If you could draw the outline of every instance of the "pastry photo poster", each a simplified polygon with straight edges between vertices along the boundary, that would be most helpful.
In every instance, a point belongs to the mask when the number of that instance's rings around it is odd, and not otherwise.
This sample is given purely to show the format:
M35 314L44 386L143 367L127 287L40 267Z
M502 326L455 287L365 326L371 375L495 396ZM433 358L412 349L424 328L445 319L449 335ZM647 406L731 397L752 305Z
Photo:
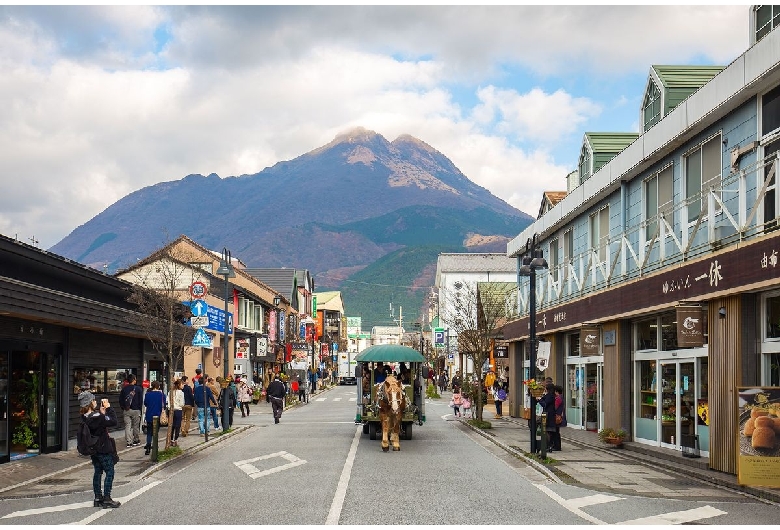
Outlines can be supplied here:
M739 430L737 438L737 472L739 484L744 485L780 487L780 387L739 387L738 391L737 406L737 425Z

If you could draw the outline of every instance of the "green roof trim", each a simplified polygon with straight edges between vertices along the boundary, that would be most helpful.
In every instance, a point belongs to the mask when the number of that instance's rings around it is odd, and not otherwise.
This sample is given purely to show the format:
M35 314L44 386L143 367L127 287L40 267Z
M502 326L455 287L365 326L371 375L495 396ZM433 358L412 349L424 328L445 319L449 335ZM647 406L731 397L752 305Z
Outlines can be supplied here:
M356 362L425 362L425 359L418 351L406 346L391 344L373 345L357 355L355 359Z
M661 82L665 88L691 88L695 90L701 87L725 69L725 66L696 66L686 65L682 66L674 65L653 65L652 68L656 73Z
M627 147L639 137L639 133L608 133L586 132L585 136L589 144L594 155L598 153L612 153L617 154Z

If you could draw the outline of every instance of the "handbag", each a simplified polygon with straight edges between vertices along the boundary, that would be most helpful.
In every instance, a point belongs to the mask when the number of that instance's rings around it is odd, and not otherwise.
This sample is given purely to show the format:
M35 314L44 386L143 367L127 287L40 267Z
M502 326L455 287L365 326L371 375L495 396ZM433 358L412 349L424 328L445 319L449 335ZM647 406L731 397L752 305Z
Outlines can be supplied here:
M166 409L162 409L162 410L159 417L159 425L163 426L167 426L169 422L168 414L167 413Z
M111 437L109 437L109 439L111 446L113 450L112 455L113 462L114 464L118 463L120 459L119 458L115 440Z
M555 421L556 425L561 425L563 420L561 415L560 414L556 414L555 417Z

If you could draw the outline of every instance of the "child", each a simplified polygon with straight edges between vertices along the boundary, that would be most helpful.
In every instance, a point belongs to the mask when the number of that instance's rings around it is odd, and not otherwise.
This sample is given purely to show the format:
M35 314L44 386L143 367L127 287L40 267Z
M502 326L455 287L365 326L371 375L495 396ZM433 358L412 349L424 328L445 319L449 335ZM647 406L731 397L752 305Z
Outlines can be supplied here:
M456 387L453 391L453 395L452 402L456 418L461 416L460 409L463 400L461 392L459 387Z
M471 410L471 404L470 400L466 397L463 397L462 400L463 412L466 417L470 417L473 418L473 416Z

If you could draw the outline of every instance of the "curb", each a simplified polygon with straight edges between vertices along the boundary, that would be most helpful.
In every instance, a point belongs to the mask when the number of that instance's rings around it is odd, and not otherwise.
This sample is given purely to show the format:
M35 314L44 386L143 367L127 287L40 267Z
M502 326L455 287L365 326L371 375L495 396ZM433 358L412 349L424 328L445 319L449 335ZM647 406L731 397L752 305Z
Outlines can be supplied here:
M533 459L528 457L523 453L512 448L501 442L481 429L472 425L463 419L459 419L458 422L487 439L502 449L527 463L537 471L548 479L559 484L566 484L555 473L546 466Z

